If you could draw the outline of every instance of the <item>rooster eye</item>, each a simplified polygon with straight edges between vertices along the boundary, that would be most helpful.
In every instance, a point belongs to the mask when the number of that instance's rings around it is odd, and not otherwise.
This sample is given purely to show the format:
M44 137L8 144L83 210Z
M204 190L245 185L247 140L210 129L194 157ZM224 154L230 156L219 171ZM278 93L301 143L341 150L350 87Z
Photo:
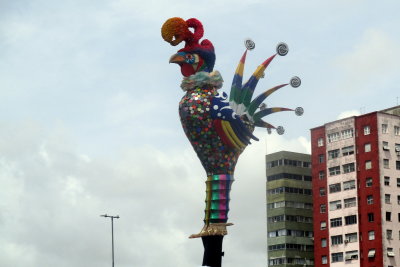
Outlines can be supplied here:
M185 60L186 62L191 64L194 63L195 58L194 57L192 54L188 54L185 56Z

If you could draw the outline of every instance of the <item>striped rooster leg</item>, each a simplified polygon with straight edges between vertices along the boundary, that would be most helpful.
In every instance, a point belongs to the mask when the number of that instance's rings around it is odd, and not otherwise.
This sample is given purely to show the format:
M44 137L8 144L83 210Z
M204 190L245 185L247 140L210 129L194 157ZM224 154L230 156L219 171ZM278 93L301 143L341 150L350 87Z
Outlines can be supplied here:
M200 233L191 235L190 238L194 238L207 236L220 235L222 236L227 234L226 226L232 225L232 223L227 223L228 218L230 195L231 186L234 180L233 175L227 174L219 174L217 175L212 175L208 176L206 183L206 201L205 199L206 206L205 211L204 226Z

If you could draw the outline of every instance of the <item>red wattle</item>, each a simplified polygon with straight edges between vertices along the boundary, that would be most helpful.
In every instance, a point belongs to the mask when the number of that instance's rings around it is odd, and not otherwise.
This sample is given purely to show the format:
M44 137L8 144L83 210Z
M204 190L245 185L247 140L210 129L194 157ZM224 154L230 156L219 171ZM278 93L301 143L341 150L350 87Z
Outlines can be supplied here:
M195 73L194 69L193 69L192 65L188 64L187 65L186 63L181 65L181 72L183 76L187 77Z

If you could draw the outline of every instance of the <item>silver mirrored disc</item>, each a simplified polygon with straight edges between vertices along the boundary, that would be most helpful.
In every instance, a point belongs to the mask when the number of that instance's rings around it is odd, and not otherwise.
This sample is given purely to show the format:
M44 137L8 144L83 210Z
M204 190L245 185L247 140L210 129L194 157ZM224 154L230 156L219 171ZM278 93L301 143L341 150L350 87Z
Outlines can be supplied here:
M295 110L295 114L298 116L302 116L304 112L304 109L301 107L297 107Z
M295 77L292 77L290 81L290 85L295 88L299 87L301 84L301 79L297 76L293 76Z
M287 55L287 54L289 50L288 45L286 43L282 42L278 44L276 48L276 52L281 56L283 56Z
M276 129L276 130L279 135L283 135L285 131L284 127L280 126L279 125Z
M248 38L249 39L246 39L244 43L247 50L253 50L255 47L255 43L252 39Z

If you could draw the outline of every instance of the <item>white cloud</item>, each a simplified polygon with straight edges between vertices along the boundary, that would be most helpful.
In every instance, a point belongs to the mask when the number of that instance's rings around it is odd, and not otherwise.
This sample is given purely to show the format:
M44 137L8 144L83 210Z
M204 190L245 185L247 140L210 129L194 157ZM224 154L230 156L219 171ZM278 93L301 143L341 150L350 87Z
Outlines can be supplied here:
M369 89L377 90L382 87L386 86L385 82L394 75L396 75L400 58L400 46L390 34L382 30L374 28L366 29L361 39L354 45L350 51L338 57L334 62L337 68L344 75L338 87L347 92L356 91L369 91Z
M24 43L28 41L36 35L38 31L37 26L33 24L26 21L19 21L15 20L17 21L12 21L8 23L4 23L2 26L0 23L0 40L2 40L8 45L13 45L19 43Z
M350 110L348 111L344 111L339 114L337 118L337 120L338 120L354 116L358 116L360 115L360 111L356 110Z

